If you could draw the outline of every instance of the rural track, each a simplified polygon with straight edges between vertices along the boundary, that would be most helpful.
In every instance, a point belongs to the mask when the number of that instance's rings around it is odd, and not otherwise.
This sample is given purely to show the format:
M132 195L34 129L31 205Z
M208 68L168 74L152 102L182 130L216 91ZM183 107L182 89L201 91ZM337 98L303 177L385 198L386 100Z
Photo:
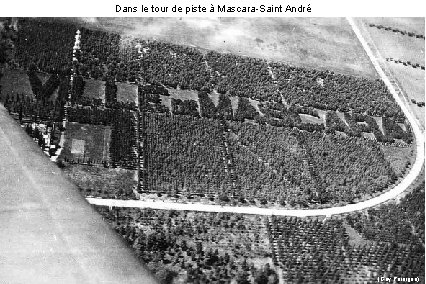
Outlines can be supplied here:
M262 215L291 216L299 217L320 216L328 216L343 214L362 210L379 205L395 198L404 192L416 179L422 171L424 162L424 135L416 119L407 106L406 100L401 99L396 89L400 89L395 80L385 73L380 65L379 61L384 62L373 43L367 42L355 22L352 18L346 18L380 77L386 85L395 100L401 108L410 123L415 136L416 150L416 159L409 172L402 180L402 181L387 191L377 196L367 200L353 204L319 209L286 209L240 206L226 206L210 204L196 203L180 203L152 200L121 200L109 199L87 198L88 202L95 205L114 207L130 207L147 208L171 210L182 210L208 212L221 212ZM370 44L376 52L376 56L370 47Z

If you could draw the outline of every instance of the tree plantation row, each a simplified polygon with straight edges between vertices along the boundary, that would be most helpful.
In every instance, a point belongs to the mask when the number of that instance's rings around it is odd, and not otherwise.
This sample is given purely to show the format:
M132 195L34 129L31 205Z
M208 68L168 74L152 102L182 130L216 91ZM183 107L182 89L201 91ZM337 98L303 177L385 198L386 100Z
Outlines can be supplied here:
M373 132L378 141L402 139L409 143L412 134L384 117L382 125L387 136L383 135L374 118L364 115L344 113L345 122L339 118L335 112L327 112L325 131L319 131L317 124L302 123L296 111L318 115L312 108L287 108L281 103L260 103L260 109L265 113L261 116L247 98L239 98L235 113L226 94L220 94L217 108L207 92L199 91L198 96L200 112L196 101L171 98L171 112L161 102L160 96L168 96L164 87L149 85L139 87L139 109L146 122L141 124L136 105L120 103L111 98L107 107L94 101L85 106L76 101L67 109L69 122L111 126L111 139L108 164L129 169L136 169L140 152L147 157L147 169L142 180L148 184L147 192L190 197L195 195L214 200L245 202L257 204L278 204L291 207L318 204L347 203L382 191L396 181L396 176L380 150L379 145L373 141L360 138L362 132ZM37 101L27 96L6 96L5 106L12 112L20 113L20 117L60 121L63 102L60 95L54 100L42 96L40 92ZM137 131L139 127L140 141L147 140L142 148L137 147ZM312 125L313 131L300 131L301 125ZM335 134L336 130L345 133L347 137ZM91 163L100 158L92 157ZM73 162L73 154L67 160ZM114 91L109 97L115 98Z
M336 204L352 202L356 199L366 198L384 190L396 181L396 176L375 142L353 137L348 138L318 133L301 132L295 129L279 128L266 125L254 125L248 122L227 122L223 124L218 120L161 114L147 113L146 118L145 130L139 140L144 141L142 149L146 164L145 181L147 186L142 193L153 193L166 194L170 197L178 198L196 196L212 200L229 201L262 205L273 204L294 207L307 207L313 204Z
M33 95L2 94L5 106L21 120L59 122L66 118L71 122L112 127L107 156L77 158L69 151L64 152L68 161L92 164L102 159L104 165L134 170L139 169L139 191L145 194L157 194L179 199L196 197L214 201L263 205L271 204L293 207L326 206L350 203L379 194L396 182L397 177L375 141L363 138L372 136L381 144L400 143L410 144L413 139L410 128L399 115L399 109L381 82L322 71L294 67L262 60L212 52L202 54L196 49L159 42L125 39L115 34L82 29L82 48L73 64L73 85L69 85L70 67L66 55L59 50L68 48L70 34L76 27L66 22L53 23L48 20L23 19L20 23L16 45L15 63L26 69ZM122 103L118 98L118 81L137 82L138 99ZM88 98L85 93L87 78L104 79L104 97ZM169 95L174 88L197 90L196 99L184 99ZM39 77L38 71L52 73L43 84ZM43 37L53 37L46 47L39 42ZM374 96L373 105L362 101L368 97L367 93ZM302 120L303 115L326 123ZM37 40L31 50L27 45ZM329 97L328 92L336 94L337 98ZM216 105L212 99L216 94L218 98ZM332 103L338 102L339 107L333 107ZM378 120L371 115L382 116ZM71 91L70 102L66 106ZM311 103L319 98L318 103Z
M388 236L386 240L376 241L373 235L360 236L361 242L348 234L348 225L344 220L336 219L322 221L317 219L304 219L289 217L264 217L227 213L210 213L128 208L116 208L96 207L117 232L134 248L138 255L156 274L161 280L171 284L173 280L188 283L235 283L278 283L279 278L289 283L354 283L374 282L379 276L392 277L417 277L424 280L424 249L419 241L411 242L414 237L410 229L403 228L406 238L395 240L390 231L382 232ZM388 217L380 214L376 217L379 223ZM389 227L396 228L398 223L392 223ZM418 210L413 206L408 205L409 210ZM373 227L377 232L379 228Z
M204 54L197 49L155 41L147 41L131 38L124 38L120 35L81 28L82 45L78 68L83 77L106 80L111 77L121 82L159 83L171 88L212 91L213 90L233 96L245 97L264 102L285 102L289 104L328 110L352 111L369 115L391 117L396 121L404 121L404 116L381 80L374 80L338 74L331 71L322 71L290 66L280 63L270 63L263 60L210 51ZM74 35L78 27L69 23L55 23L42 19L21 19L16 46L16 64L22 68L33 66L41 71L49 73L67 72L71 66L70 61Z

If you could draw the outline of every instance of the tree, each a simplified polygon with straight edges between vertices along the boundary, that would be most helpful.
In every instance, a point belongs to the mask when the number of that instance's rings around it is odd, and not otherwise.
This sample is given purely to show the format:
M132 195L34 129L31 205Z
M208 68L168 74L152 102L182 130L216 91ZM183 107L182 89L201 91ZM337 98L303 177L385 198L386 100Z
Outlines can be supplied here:
M250 284L249 277L249 273L247 271L243 270L241 271L239 271L236 278L236 282L239 284Z
M223 118L227 120L231 120L233 116L233 113L231 101L229 97L225 94L219 94L219 100L217 108L217 112L220 118Z
M157 270L156 275L161 284L169 284L173 283L173 279L179 274L175 271L171 270L167 268L159 268L161 269Z

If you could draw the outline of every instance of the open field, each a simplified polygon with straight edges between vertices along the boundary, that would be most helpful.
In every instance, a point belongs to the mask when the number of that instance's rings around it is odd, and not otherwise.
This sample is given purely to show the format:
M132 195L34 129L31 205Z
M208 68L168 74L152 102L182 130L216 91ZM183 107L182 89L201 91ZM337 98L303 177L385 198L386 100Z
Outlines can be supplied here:
M304 114L299 114L300 118L301 118L302 122L306 123L321 124L325 124L325 120L320 118L315 117L310 115Z
M214 104L216 108L218 106L219 98L219 94L215 91L211 93L210 92L209 96Z
M197 108L199 113L200 111L198 100L198 96L196 91L189 90L171 89L166 89L168 90L170 95L169 96L165 96L161 95L162 103L165 106L170 110L172 109L171 106L171 98L185 100L193 100L197 102Z
M423 128L425 127L425 107L419 107L411 102L411 99L413 99L417 102L425 102L425 71L389 62L388 65L391 70L406 93L410 104L410 106L416 116L422 124Z
M196 91L188 90L172 89L168 89L170 96L170 98L172 98L184 100L194 100L198 102L198 96Z
M416 39L406 36L383 30L379 30L375 28L368 27L368 23L375 21L375 19L369 18L357 19L360 24L362 21L362 29L369 33L371 39L383 58L392 57L396 59L412 60L416 63L424 63L425 49L425 41L421 39ZM396 79L408 96L408 100L414 99L417 101L424 101L425 91L425 71L418 68L413 68L410 66L406 66L392 62L384 62ZM405 29L409 30L418 27L424 27L424 19L400 20L393 22L389 19L386 20L387 25L401 29ZM425 127L425 118L424 109L410 103L410 106L414 113L421 123L423 128ZM402 28L398 26L399 23L404 23ZM403 58L398 58L399 55Z
M107 155L104 153L108 153L109 149L104 149L109 143L109 141L104 141L105 137L110 137L111 128L98 125L94 125L75 123L69 123L67 127L64 148L61 154L61 157L75 160L84 158L99 161L104 160ZM82 145L83 143L82 149L77 149L76 145Z
M377 47L381 46L380 47L381 51L383 50L382 55L387 58L389 57L406 61L410 61L414 63L418 63L424 66L425 62L425 40L411 37L390 31L387 31L382 29L378 29L374 27L368 27L368 31L373 39L377 39ZM366 19L366 26L371 22Z
M90 79L85 79L84 97L91 99L100 99L105 100L105 81Z
M268 60L285 62L293 65L324 69L329 69L346 74L366 76L372 78L378 77L347 22L342 18L92 18L88 19L82 18L88 26L127 35L135 36L147 39L156 39L168 42L215 50L221 52L261 58Z
M409 32L414 32L417 34L424 34L425 30L425 19L420 17L414 18L416 17L372 17L366 19L366 22L371 23L378 25L380 24L384 26L396 28L400 30L405 30Z
M117 82L117 99L118 101L130 103L131 102L137 103L138 90L137 85L126 83Z
M425 89L424 80L425 72L424 70L416 69L399 64L395 64L390 61L388 64L394 74L397 78L398 82L401 83L403 88L409 96L410 98L414 98L417 101L425 101ZM425 108L419 108L423 111Z

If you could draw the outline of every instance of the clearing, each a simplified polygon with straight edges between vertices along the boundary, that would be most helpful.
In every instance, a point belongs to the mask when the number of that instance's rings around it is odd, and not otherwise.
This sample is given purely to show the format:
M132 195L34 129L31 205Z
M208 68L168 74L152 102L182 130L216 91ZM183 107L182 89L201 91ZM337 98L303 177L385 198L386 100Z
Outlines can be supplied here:
M118 82L116 83L117 87L117 100L122 102L126 102L128 103L133 102L137 105L138 91L138 86L133 84Z
M100 99L105 100L105 81L96 80L92 79L85 79L84 97L86 97L90 99Z
M106 153L109 153L109 149L104 149L109 146L109 141L104 141L105 139L109 139L111 130L109 126L83 124L71 122L67 125L66 138L63 151L61 153L61 157L65 157L71 159L85 158L100 161L104 160L107 155Z

